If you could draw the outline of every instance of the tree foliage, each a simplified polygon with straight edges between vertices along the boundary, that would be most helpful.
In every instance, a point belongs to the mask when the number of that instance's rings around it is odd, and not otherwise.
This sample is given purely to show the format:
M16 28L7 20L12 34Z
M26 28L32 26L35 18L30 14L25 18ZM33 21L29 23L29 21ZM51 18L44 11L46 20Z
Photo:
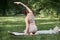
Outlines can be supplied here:
M35 14L39 14L40 17L48 17L46 16L53 17L51 16L56 17L58 17L60 14L60 0L4 0L0 1L1 6L0 4L0 12L3 12L1 13L0 14L5 15L14 15L22 13L20 12L26 9L23 8L25 7L20 6L22 5L17 5L12 2L18 1L22 2L28 6L28 7L32 9Z

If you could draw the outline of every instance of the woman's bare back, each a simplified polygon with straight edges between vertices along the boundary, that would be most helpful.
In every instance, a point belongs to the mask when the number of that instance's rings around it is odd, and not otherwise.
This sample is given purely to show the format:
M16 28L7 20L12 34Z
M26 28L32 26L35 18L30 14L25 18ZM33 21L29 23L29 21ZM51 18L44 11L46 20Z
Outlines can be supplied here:
M29 13L27 14L29 25L29 32L36 32L37 30L37 26L36 28L34 17L33 13Z
M31 24L31 23L35 24L34 15L30 13L27 15L29 23Z

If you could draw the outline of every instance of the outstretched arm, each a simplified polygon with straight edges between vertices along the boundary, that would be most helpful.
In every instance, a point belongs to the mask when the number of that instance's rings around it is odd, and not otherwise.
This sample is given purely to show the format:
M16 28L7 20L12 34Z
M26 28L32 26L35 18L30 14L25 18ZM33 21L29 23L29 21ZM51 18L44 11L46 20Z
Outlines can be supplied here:
M15 2L13 3L20 4L26 8L29 13L33 11L29 8L29 7L24 4L20 2Z

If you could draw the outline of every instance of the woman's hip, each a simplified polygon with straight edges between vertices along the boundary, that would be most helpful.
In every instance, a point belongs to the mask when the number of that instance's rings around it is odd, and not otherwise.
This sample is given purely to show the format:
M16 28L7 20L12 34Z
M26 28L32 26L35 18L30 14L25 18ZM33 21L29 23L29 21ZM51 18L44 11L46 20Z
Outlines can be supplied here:
M36 32L37 30L37 26L33 25L30 25L29 28L29 32Z

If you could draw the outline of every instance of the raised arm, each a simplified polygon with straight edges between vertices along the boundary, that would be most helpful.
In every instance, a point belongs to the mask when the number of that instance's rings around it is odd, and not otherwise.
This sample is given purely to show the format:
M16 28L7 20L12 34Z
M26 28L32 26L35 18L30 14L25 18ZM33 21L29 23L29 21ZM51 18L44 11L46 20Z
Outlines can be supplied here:
M20 2L15 2L13 3L20 4L26 8L29 13L31 12L32 14L32 11L29 7L24 4Z

